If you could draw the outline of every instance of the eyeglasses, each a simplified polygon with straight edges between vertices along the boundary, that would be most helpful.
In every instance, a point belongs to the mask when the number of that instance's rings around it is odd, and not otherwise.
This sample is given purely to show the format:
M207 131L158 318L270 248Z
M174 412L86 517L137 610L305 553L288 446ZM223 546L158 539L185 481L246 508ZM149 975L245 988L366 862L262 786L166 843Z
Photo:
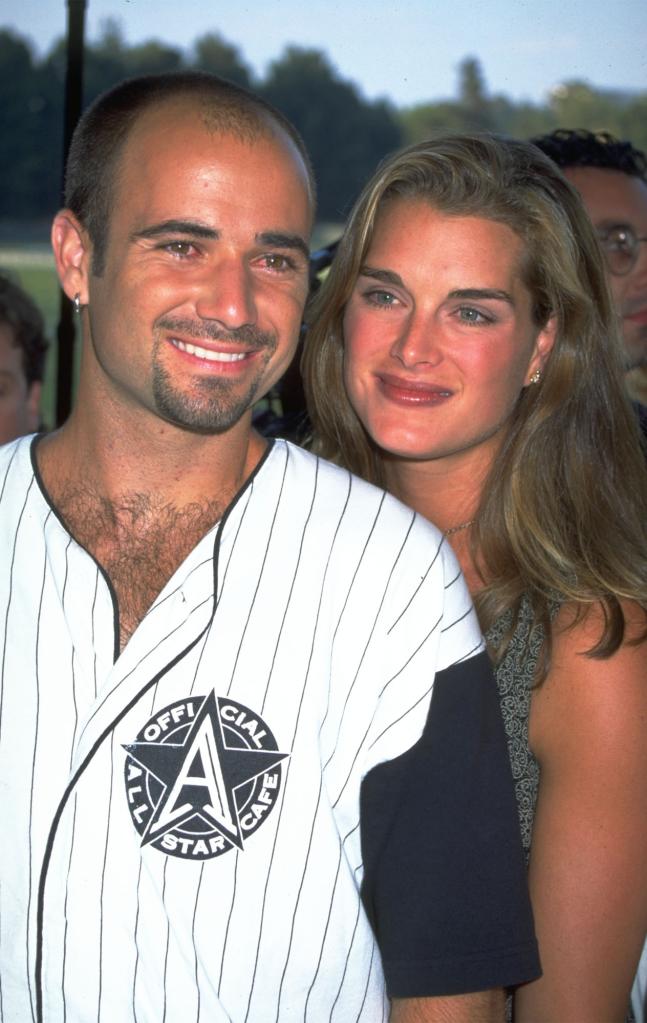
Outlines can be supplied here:
M635 232L629 225L619 224L598 232L598 236L605 256L609 272L616 276L624 276L631 272L637 262L639 254L639 245L647 241L647 236L638 237Z

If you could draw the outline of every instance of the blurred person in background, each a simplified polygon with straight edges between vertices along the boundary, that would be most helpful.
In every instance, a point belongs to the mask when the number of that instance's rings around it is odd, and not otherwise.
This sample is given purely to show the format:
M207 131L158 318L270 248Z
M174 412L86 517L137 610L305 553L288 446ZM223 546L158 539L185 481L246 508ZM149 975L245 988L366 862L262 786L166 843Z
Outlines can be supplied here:
M631 396L642 405L647 405L647 156L628 141L621 141L605 132L560 129L549 134L536 137L531 140L560 167L568 180L578 189L600 240L609 272L612 293L621 321L624 344L627 387Z
M22 435L32 433L38 429L40 421L40 403L45 361L48 344L45 334L43 316L27 293L3 270L0 274L0 444L6 443Z

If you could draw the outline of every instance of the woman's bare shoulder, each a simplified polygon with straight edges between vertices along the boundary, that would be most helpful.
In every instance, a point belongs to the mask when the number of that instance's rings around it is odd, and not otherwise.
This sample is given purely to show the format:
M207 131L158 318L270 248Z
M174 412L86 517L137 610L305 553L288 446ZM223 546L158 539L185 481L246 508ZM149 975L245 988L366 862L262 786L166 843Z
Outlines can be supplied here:
M583 615L571 604L562 605L554 621L551 666L545 681L533 694L530 727L530 739L533 750L540 760L549 752L566 755L570 748L592 743L605 745L620 737L619 732L625 732L625 742L633 733L641 732L643 739L647 728L647 640L644 635L646 623L645 611L635 603L628 602L622 605L625 617L625 635L623 643L611 656L604 658L590 656L589 652L598 642L605 623L603 609L598 605L592 605Z

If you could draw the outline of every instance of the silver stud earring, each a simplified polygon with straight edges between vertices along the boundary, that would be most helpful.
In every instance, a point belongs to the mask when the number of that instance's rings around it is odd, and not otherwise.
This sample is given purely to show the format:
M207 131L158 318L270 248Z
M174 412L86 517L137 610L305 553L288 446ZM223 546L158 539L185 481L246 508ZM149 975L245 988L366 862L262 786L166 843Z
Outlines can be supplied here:
M531 384L537 384L540 380L542 375L541 371L542 370L538 368L531 376L529 382Z
M73 300L74 311L77 315L80 314L81 308L80 295L81 294L77 292L74 297Z

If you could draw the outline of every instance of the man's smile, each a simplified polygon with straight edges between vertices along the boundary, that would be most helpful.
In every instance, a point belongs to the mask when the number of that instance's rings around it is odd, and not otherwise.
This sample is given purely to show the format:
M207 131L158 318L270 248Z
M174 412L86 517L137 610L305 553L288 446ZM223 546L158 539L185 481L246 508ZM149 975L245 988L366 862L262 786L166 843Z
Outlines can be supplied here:
M175 338L170 338L171 342L177 349L186 353L205 360L213 362L237 362L248 358L250 353L246 352L231 352L217 351L179 340Z

